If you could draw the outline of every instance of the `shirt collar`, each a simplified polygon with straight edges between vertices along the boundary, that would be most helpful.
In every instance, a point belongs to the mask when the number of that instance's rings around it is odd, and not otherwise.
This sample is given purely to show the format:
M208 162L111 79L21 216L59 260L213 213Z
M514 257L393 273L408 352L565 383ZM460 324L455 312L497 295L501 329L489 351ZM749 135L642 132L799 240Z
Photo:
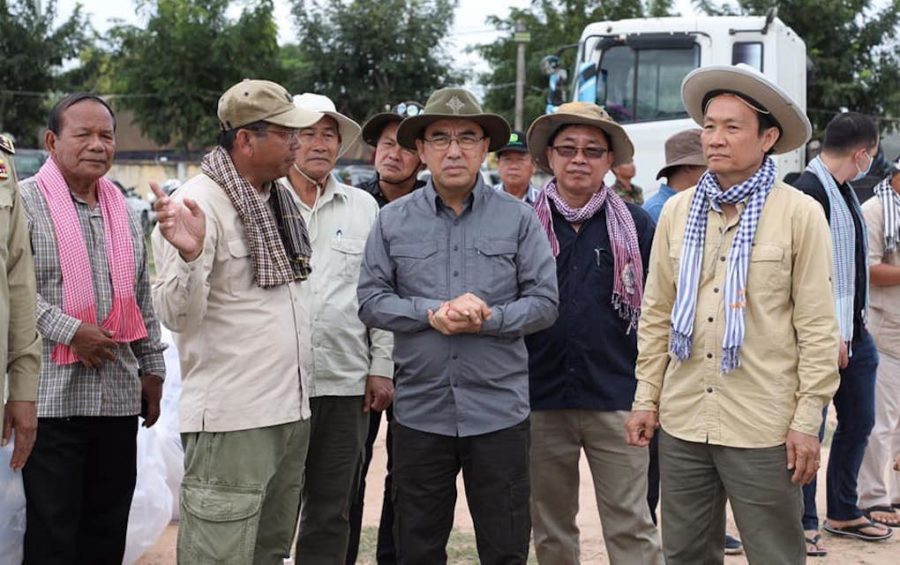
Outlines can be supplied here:
M474 207L476 202L480 202L489 197L489 193L493 193L493 189L486 186L480 173L479 172L475 186L467 198L464 209L470 206ZM435 189L433 183L433 178L429 178L422 190L427 204L435 215L439 212L438 204L440 198Z

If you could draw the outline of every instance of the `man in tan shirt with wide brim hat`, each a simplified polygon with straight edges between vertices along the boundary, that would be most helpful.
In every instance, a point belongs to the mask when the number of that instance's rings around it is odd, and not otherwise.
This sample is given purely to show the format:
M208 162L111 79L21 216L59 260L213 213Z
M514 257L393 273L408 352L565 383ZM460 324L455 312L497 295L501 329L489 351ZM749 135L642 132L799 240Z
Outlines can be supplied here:
M666 203L657 225L638 336L637 391L626 433L634 445L645 445L659 432L663 545L668 565L722 562L726 498L731 502L750 563L805 564L801 485L811 480L819 466L818 432L823 409L838 385L836 354L839 338L830 287L831 250L828 226L818 202L779 181L771 155L791 151L808 140L811 128L803 112L782 89L748 66L717 66L694 70L683 81L682 97L689 114L704 128L701 138L709 169L696 187L677 194Z

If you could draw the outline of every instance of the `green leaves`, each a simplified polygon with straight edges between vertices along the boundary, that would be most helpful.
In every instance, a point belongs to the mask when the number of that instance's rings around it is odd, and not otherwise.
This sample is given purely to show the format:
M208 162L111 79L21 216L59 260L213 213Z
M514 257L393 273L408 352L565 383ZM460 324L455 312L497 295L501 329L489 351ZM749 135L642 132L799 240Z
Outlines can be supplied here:
M19 145L34 147L38 145L41 126L46 123L50 93L58 89L60 85L60 66L64 60L75 56L84 44L90 28L82 14L80 6L76 6L71 16L58 27L52 27L56 16L56 0L47 0L42 11L38 12L38 3L31 0L0 0L0 62L2 66L3 80L0 89L0 132L8 132L15 136Z
M286 85L292 93L315 92L329 96L340 111L360 121L401 101L416 100L423 103L433 91L444 86L461 83L463 76L453 69L445 47L446 37L452 25L456 0L324 0L318 1L294 0L292 11L297 29L297 45L284 47L282 62L293 70L286 78Z
M145 27L121 25L111 29L110 36L113 47L111 68L112 88L119 96L113 99L114 106L130 109L142 131L156 142L185 152L202 149L214 144L217 130L216 109L219 96L229 87L244 78L263 78L279 81L282 77L272 0L259 0L243 3L243 10L236 20L226 15L232 0L158 0L145 2L142 6L150 16Z

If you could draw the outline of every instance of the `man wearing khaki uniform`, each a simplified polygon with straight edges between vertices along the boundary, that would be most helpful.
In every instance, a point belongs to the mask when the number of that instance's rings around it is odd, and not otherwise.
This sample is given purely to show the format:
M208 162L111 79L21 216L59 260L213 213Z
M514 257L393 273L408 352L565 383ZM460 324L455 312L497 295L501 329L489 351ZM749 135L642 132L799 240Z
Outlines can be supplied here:
M709 168L696 187L675 195L664 205L655 234L638 335L637 388L631 417L625 429L631 444L647 445L659 426L663 548L668 565L724 562L725 500L730 500L750 563L801 564L807 559L800 517L803 508L800 485L812 479L819 465L818 433L823 408L837 389L838 331L830 289L831 249L827 223L817 202L779 181L771 155L802 147L812 130L806 116L789 96L755 70L742 65L705 67L686 76L681 95L692 118L704 127L701 139Z
M872 521L893 526L900 524L900 473L889 472L895 454L900 454L900 247L900 161L895 161L888 175L874 190L875 196L864 203L862 209L868 233L868 257L870 281L869 327L876 342L879 358L875 388L875 419L858 477L859 507L866 511Z
M18 470L24 466L34 444L37 424L36 399L41 359L41 342L37 333L34 314L36 299L35 275L28 231L24 217L12 159L14 152L13 143L0 134L0 298L0 392L0 420L2 424L2 445L6 446L15 431L13 454L10 463L11 469ZM7 376L9 385L8 399L5 395Z
M183 184L171 200L155 186L159 226L152 238L159 271L152 293L162 322L172 330L181 356L183 387L180 405L182 439L185 445L185 473L181 491L181 521L178 544L178 561L187 564L281 564L288 555L295 530L309 431L309 398L300 370L299 283L308 276L310 250L307 232L289 190L274 182L286 175L294 160L300 128L312 125L321 116L295 107L288 91L270 81L246 80L230 88L219 100L220 145L203 158L202 173Z

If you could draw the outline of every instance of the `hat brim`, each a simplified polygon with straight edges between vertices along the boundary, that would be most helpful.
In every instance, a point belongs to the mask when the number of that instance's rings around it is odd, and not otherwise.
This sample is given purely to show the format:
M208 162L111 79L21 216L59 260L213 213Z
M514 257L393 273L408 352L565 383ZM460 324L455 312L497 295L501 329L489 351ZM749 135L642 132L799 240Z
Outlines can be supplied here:
M300 108L292 105L292 108L284 112L271 116L267 117L262 121L289 128L303 128L312 126L321 119L321 113Z
M576 125L583 125L595 127L605 132L609 137L614 158L612 166L630 162L634 154L634 148L632 143L624 129L616 123L585 116L566 113L544 114L533 122L527 133L527 145L532 156L539 168L548 173L553 174L547 155L547 149L550 137L562 127Z
M668 163L660 169L656 177L657 180L663 177L668 177L669 170L679 166L699 166L706 167L707 163L705 157L701 154L693 154L691 155L687 155Z
M361 130L360 126L353 120L337 112L327 111L318 112L320 120L322 116L329 116L336 121L338 125L339 133L341 140L341 144L338 153L338 158L348 151L355 141L359 138Z
M404 118L397 113L389 112L384 112L372 116L362 127L361 134L363 141L371 146L376 146L381 135L385 127L392 122L400 123Z
M505 146L500 148L495 151L496 155L499 156L504 153L510 152L529 153L528 147L524 146Z
M397 134L398 143L405 148L416 150L416 140L421 138L425 128L432 123L442 120L467 120L477 123L484 131L485 136L490 138L488 152L493 152L506 145L510 138L511 130L508 124L504 118L495 114L484 113L471 115L453 114L421 114L417 116L405 118L398 129Z
M692 119L699 125L703 126L704 114L703 101L709 93L719 91L733 92L751 98L763 106L781 126L781 135L772 148L774 154L787 153L804 145L810 138L812 131L811 125L805 113L785 91L754 70L737 66L711 66L694 70L685 77L682 84L682 101Z

